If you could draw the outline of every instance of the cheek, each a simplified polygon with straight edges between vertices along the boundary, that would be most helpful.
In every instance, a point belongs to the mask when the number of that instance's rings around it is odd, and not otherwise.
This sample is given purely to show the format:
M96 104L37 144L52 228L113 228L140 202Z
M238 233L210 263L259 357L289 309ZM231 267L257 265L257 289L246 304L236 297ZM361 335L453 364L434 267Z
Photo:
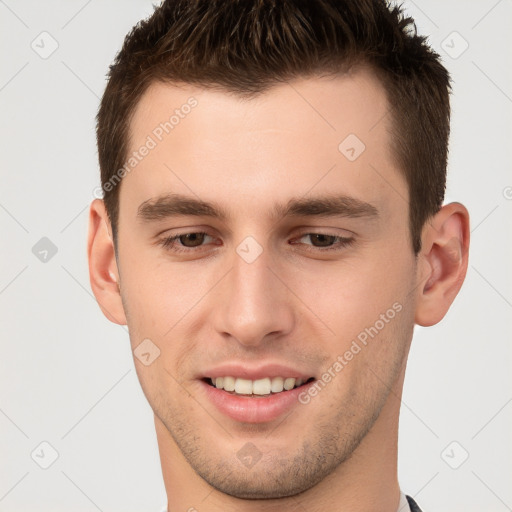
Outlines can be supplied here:
M331 338L342 344L357 336L364 328L369 327L379 320L380 316L390 310L389 316L394 315L393 305L398 303L403 307L409 292L413 287L413 272L410 261L388 255L380 258L339 262L334 265L324 265L320 264L289 276L290 287L311 311L304 311L305 315L313 321L319 321L330 329Z
M145 339L149 338L161 350L158 357L147 369L136 360L137 372L146 396L151 392L155 395L151 401L163 400L157 396L166 396L164 390L175 388L177 380L181 380L190 370L189 360L191 355L198 352L197 341L199 337L195 337L191 323L200 312L204 302L200 302L212 287L206 275L193 271L188 267L166 261L155 261L154 256L145 259L140 255L136 258L128 258L123 262L122 287L123 302L126 310L132 351ZM213 276L218 279L217 274Z
M121 289L130 324L130 330L134 329L148 337L150 333L158 338L164 337L175 324L189 312L202 296L204 296L208 289L204 280L194 278L194 273L184 266L155 257L155 250L136 250L127 243L124 250L121 266Z

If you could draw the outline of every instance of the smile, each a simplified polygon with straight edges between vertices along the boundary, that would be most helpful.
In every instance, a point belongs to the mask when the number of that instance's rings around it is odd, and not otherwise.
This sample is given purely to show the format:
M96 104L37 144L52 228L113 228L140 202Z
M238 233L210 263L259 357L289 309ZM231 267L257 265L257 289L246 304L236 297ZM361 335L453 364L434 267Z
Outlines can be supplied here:
M301 386L305 383L308 383L315 379L312 377L305 380L300 378L286 377L269 377L253 380L238 377L228 376L223 377L207 378L207 383L216 388L234 394L244 396L268 396L290 390Z
M269 422L276 420L295 407L303 407L299 400L299 395L316 382L316 378L268 377L259 378L254 380L226 375L227 376L200 379L201 388L206 398L218 412L236 422L258 424Z

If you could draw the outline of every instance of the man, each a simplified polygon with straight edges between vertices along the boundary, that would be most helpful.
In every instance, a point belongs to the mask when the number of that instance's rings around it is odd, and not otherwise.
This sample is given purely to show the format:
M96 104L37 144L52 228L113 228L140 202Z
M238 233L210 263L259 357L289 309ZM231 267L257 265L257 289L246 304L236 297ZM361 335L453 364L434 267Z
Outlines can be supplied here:
M88 248L91 285L103 313L113 322L128 325L136 369L143 390L153 410L169 511L375 511L420 510L412 499L401 493L397 479L397 439L401 392L414 325L431 326L443 318L463 283L468 262L469 222L467 210L458 202L443 206L450 118L448 74L437 56L410 28L412 20L378 0L238 1L168 0L129 34L112 68L98 115L98 146L104 199L91 203Z

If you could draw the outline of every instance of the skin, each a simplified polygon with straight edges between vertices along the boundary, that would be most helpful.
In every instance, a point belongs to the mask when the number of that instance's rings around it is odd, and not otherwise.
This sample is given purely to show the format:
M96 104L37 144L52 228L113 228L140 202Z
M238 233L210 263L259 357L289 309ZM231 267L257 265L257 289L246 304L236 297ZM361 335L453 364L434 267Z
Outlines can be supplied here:
M413 253L408 221L407 186L389 151L387 100L383 89L371 72L363 69L337 78L311 77L276 86L254 99L244 100L222 92L192 86L152 85L139 103L132 120L130 153L140 147L156 127L193 95L199 103L121 182L117 261L114 250L111 227L102 200L91 203L88 248L91 285L102 311L113 322L128 325L132 350L148 337L160 350L160 355L149 367L134 359L141 386L153 410L169 511L194 510L222 511L377 510L395 512L399 501L397 474L397 436L401 394L414 323L429 326L441 321L464 281L468 261L469 221L467 210L459 203L446 204L423 228L421 254ZM287 415L259 424L236 421L220 413L206 397L197 376L207 368L230 360L245 363L283 363L319 378L350 347L353 340L397 303L402 309L308 404L296 404ZM308 198L343 194L375 206L377 217L271 217L274 206L295 198ZM227 220L187 215L147 222L136 217L140 204L169 192L219 204L230 214ZM167 236L203 231L211 235L196 247L189 243L188 253L178 253L158 243ZM366 150L352 163L337 148L351 132L364 142ZM235 249L248 236L252 236L264 251L249 265ZM249 441L258 449L262 457L250 470L237 459L237 452ZM311 233L353 238L353 243L342 247L328 237L336 249L325 253Z

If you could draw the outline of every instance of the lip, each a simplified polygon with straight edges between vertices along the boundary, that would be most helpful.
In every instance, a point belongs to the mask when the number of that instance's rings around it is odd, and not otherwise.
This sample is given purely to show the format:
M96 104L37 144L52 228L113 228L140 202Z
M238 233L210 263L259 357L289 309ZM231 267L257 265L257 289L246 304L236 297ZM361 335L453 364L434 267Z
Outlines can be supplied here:
M264 396L247 397L233 394L212 386L203 380L199 380L200 385L208 400L223 414L236 421L246 423L262 423L269 422L276 419L294 407L301 406L298 397L303 392L312 384L317 381L312 381L290 390Z
M235 378L239 377L251 380L257 380L267 377L271 378L275 377L292 378L307 380L315 375L280 364L268 364L251 367L251 365L238 363L228 363L205 370L203 374L198 376L199 379L231 376Z

